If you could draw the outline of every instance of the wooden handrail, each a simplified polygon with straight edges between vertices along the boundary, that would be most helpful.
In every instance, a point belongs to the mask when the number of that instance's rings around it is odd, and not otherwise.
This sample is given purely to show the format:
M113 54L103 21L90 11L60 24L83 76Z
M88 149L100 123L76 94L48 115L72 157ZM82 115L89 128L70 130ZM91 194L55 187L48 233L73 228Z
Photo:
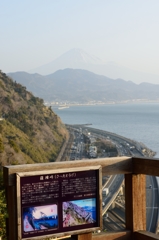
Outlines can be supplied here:
M159 238L159 236L149 232L145 231L136 231L138 232L134 232L133 236L135 240L158 240Z
M135 174L142 174L155 176L159 176L159 159L155 158L151 159L152 158L138 158L134 157L132 158L133 172Z
M130 240L131 238L131 231L128 231L124 230L126 231L113 232L96 234L93 234L92 239L93 240L116 240L114 239L119 240Z
M14 185L15 183L14 174L17 172L24 172L39 171L52 170L66 168L72 168L81 167L92 166L101 165L102 167L102 173L104 177L104 175L108 175L123 174L132 173L132 158L130 157L115 157L113 158L108 158L88 159L74 161L58 162L49 163L33 164L18 165L10 166L5 166L4 169L4 181L5 185L10 186Z
M76 161L61 162L38 164L31 165L33 164L22 165L8 166L4 167L4 181L6 188L7 193L12 201L8 201L8 210L11 217L9 220L14 226L16 218L16 213L13 212L14 206L16 202L15 195L15 172L26 172L46 170L52 170L64 168L71 168L102 165L102 174L106 175L125 174L125 198L126 230L121 232L104 233L96 234L89 233L81 234L77 235L78 240L128 240L140 240L155 240L159 238L156 234L146 232L146 196L145 175L150 175L159 176L159 159L128 157L124 156L124 157L111 158L93 159L88 159ZM14 229L12 229L8 238L10 240L17 240L17 234Z

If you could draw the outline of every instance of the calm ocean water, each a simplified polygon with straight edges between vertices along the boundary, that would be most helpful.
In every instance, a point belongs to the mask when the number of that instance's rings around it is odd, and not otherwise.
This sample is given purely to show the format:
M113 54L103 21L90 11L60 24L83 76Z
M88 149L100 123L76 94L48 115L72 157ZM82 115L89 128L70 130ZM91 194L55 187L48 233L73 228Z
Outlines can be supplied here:
M137 104L118 104L114 105L92 106L74 106L69 108L61 109L53 108L54 112L60 117L63 123L72 124L82 124L91 123L92 125L91 127L112 132L136 141L144 143L147 147L151 149L157 153L155 157L159 157L159 103L139 103Z

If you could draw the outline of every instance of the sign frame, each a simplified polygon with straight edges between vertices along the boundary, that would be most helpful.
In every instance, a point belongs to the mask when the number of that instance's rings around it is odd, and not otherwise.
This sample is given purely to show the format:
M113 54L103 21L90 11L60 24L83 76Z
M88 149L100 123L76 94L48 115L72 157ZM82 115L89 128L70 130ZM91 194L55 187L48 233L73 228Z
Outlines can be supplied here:
M77 235L77 234L93 232L101 229L102 227L102 169L101 164L97 166L85 167L65 168L53 170L39 171L31 172L17 172L16 175L16 179L17 199L17 226L18 238L20 240L41 239L53 237L60 237L70 235ZM33 236L26 237L22 234L22 202L21 197L22 199L21 192L21 188L22 188L21 184L21 180L22 178L31 177L42 175L47 175L52 174L55 176L62 174L77 173L81 173L87 171L92 171L95 170L97 178L96 179L96 187L97 187L95 199L96 203L96 226L94 226L87 228L86 224L85 226L83 225L78 228L80 229L75 229L75 230L68 227L68 231L67 228L65 232L65 230L54 233L49 234L49 232L45 234L43 233L42 235L34 236L37 234L33 234Z

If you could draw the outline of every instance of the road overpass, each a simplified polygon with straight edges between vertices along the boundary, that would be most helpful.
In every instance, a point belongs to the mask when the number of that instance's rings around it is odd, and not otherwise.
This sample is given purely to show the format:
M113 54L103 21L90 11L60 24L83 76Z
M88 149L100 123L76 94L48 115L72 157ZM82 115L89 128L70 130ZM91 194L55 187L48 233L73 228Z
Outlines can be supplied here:
M152 176L147 176L146 179L146 218L147 216L146 226L147 230L151 232L156 232L157 226L158 226L159 204L158 197L159 199L159 192L158 183L156 177ZM122 148L126 147L124 152L129 154L130 156L132 155L141 156L139 157L144 156L143 149L143 145L141 145L137 142L118 135L113 133L88 127L88 126L81 125L77 125L75 126L71 126L76 129L80 127L84 130L88 130L94 137L103 138L108 138L114 142L117 146L118 151L120 151L119 145L122 145ZM124 180L124 176L122 175L116 175L112 177L112 179L104 184L104 187L109 188L109 193L103 200L103 201L105 205L103 206L102 215L104 215L108 210L115 200L120 191L122 185ZM152 155L153 153L154 152L151 153L150 149L147 148L147 152L149 151ZM132 145L133 146L133 150L131 150ZM146 148L144 145L144 149Z

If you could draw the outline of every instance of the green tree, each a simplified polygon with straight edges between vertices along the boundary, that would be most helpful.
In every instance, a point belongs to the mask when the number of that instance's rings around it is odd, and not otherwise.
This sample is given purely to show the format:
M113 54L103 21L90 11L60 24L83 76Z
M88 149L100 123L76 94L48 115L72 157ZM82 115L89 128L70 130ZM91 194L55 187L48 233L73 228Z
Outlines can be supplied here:
M0 139L0 152L1 154L4 150L4 146L1 138Z

